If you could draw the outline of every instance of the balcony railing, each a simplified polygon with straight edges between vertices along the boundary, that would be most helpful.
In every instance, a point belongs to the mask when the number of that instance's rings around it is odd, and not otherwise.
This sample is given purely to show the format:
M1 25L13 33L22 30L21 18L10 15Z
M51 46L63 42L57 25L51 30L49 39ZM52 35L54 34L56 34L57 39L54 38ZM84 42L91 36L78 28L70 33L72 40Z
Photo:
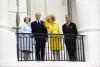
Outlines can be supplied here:
M37 59L36 50L40 50L41 51L41 48L40 47L44 46L42 44L46 39L45 46L43 47L44 49L44 61L85 61L84 45L84 35L74 35L58 34L39 34L23 33L17 33L17 55L18 61L37 61ZM25 52L26 52L26 56L30 58L28 58L26 60L25 56ZM59 57L57 60L57 56L56 55L59 55ZM35 45L39 44L40 44L38 47ZM58 52L58 54L56 52L54 55L54 51ZM29 53L29 55L27 55L28 51ZM40 49L36 49L39 48L40 48ZM55 45L56 43L56 47ZM37 41L37 44L36 43ZM41 54L40 55L41 57Z

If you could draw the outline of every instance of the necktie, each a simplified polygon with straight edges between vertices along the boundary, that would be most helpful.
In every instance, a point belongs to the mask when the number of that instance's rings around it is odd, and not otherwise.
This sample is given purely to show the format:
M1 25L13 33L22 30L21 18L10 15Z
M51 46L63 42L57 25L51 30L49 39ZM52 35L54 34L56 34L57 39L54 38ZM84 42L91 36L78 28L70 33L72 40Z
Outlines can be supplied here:
M69 25L69 23L66 23L67 28Z
M38 23L41 24L39 20L38 19Z

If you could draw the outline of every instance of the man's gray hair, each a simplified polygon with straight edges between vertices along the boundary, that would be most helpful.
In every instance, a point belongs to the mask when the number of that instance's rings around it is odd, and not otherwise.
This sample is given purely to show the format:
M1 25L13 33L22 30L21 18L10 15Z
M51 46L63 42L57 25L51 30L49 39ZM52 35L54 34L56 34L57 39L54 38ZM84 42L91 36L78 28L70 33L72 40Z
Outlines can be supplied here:
M36 12L35 15L41 15L41 13L40 12Z

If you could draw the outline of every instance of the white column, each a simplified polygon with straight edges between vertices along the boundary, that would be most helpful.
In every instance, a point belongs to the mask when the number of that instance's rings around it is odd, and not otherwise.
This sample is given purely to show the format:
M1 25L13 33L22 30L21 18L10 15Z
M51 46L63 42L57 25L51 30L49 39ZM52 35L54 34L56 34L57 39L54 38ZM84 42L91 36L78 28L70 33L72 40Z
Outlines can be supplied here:
M17 61L16 47L16 40L15 33L14 33L10 31L10 27L8 23L8 0L0 0L0 67L2 67L8 65L15 65L13 63Z
M45 19L46 11L46 0L31 0L31 17L33 22L35 19L35 14L36 12L40 12L42 15L41 20L44 20Z
M82 34L87 35L87 40L84 42L87 42L87 44L85 44L85 48L86 52L85 50L86 54L86 62L90 62L91 65L94 65L99 66L100 62L100 0L76 0L76 5L77 19L78 28L81 35Z

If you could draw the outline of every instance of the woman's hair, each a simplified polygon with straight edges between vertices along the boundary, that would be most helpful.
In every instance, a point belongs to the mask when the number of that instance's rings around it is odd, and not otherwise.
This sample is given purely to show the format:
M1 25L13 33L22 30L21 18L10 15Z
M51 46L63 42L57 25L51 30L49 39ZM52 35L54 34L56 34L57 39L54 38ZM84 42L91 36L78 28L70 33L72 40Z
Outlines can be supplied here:
M48 21L48 17L51 17L54 22L56 19L57 18L53 15L49 15L46 17L46 21Z
M25 23L26 19L27 18L29 18L29 23L31 20L31 18L29 17L25 17L24 20Z

